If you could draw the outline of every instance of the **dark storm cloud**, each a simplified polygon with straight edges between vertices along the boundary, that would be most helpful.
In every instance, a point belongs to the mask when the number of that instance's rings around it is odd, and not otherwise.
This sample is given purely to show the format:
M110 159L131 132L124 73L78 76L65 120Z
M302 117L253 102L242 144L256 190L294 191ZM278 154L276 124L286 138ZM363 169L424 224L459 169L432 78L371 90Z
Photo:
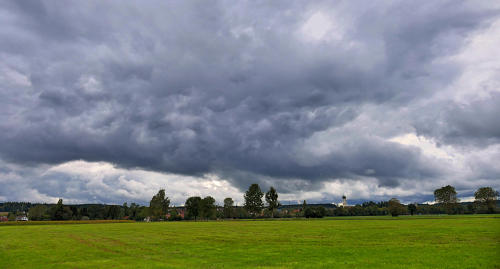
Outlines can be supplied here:
M308 186L312 189L320 188L322 182L333 179L358 179L368 176L377 178L381 186L397 186L404 180L427 180L443 176L447 170L416 149L387 141L392 137L403 134L411 124L407 122L385 130L384 123L362 121L366 105L374 105L378 114L390 113L432 95L452 82L460 73L462 67L440 59L453 55L463 47L468 36L487 27L498 15L498 10L465 2L404 3L398 2L373 6L351 2L284 2L278 3L214 2L201 4L194 2L75 2L64 5L51 1L32 2L6 1L1 4L0 54L3 70L8 70L0 87L0 157L7 161L22 164L57 164L72 160L105 161L124 167L193 175L215 173L227 178L236 186L244 188L253 180L267 185L289 179L301 179L305 184L277 186L283 191L292 192ZM445 143L459 136L465 140L486 138L498 144L498 126L493 115L498 112L498 95L484 104L471 104L469 109L452 108L443 128L437 128L429 121L420 122L416 129ZM333 31L340 31L341 40L310 40L300 29L316 11L333 18ZM337 129L328 140L342 142L322 154L308 153L304 144L315 135ZM59 184L57 178L45 187ZM477 123L478 116L488 121Z
M488 98L480 100L476 100L466 104L448 103L441 107L438 112L431 113L419 118L415 125L420 133L427 135L429 134L437 138L445 143L484 147L490 145L494 145L500 143L500 121L497 116L500 115L500 93L496 92L491 94ZM441 124L435 124L436 120ZM433 116L433 120L429 119ZM430 110L436 110L431 108Z

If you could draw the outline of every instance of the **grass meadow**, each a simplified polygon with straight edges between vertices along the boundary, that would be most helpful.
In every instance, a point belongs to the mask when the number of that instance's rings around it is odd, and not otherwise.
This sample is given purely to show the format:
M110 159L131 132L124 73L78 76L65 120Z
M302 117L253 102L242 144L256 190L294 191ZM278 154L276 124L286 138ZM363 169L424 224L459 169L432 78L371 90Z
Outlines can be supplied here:
M301 219L281 220L261 220L186 222L129 223L18 225L0 225L0 268L500 268L500 215L473 215L469 216L363 217L341 217L312 220Z

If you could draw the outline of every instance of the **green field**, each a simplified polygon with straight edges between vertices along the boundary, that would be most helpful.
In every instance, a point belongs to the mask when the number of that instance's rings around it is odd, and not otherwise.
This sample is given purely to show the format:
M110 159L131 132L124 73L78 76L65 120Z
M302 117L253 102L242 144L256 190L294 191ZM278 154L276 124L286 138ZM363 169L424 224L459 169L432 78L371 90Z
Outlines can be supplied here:
M195 268L485 268L500 268L500 215L475 215L471 216L385 217L331 218L315 220L233 221L140 223L73 224L63 225L0 225L0 268Z

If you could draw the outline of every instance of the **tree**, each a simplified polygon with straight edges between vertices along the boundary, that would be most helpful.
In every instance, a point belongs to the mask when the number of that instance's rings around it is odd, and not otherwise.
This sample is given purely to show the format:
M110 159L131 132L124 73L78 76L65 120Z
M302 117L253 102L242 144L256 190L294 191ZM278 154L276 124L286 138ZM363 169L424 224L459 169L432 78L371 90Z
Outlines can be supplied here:
M139 205L135 203L131 203L129 209L129 218L135 220L141 220L139 216L140 211L140 207Z
M88 208L86 207L84 207L80 209L80 215L82 219L85 218L88 220L89 218L90 220L89 215Z
M43 220L47 218L46 211L47 213L47 207L44 205L37 205L35 206L30 208L28 214L30 220Z
M63 208L63 200L61 199L59 199L51 215L51 219L54 220L62 220L63 218L64 209Z
M304 216L307 218L323 218L326 214L326 210L324 207L320 206L321 207L310 208L312 207L307 207L304 212Z
M71 219L72 215L72 211L68 208L70 207L65 207L63 204L63 200L61 199L59 199L57 204L51 209L51 213L50 215L52 220L67 220Z
M15 221L17 216L16 213L12 212L9 212L8 215L8 221Z
M250 217L250 215L249 215L247 210L243 207L236 207L235 212L236 217L240 219L245 219Z
M107 214L106 209L104 205L94 205L96 204L88 206L87 215L89 218L90 219L105 219Z
M271 213L271 217L275 218L274 217L274 212L280 205L280 203L278 201L278 194L274 187L270 187L270 189L265 195L266 202L268 203L268 208Z
M107 206L106 211L106 219L119 219L121 214L121 210L120 206L116 205L109 205L111 206Z
M390 213L393 217L398 216L404 213L404 211L405 207L401 204L399 200L395 198L393 198L389 200L388 204L388 208Z
M415 211L416 213L417 208L415 204L409 204L408 206L408 210L412 216L413 214L414 216Z
M434 191L435 201L439 203L442 203L446 208L448 214L451 214L459 201L459 200L456 196L458 195L457 194L454 187L449 185L446 186L441 188Z
M209 195L201 200L201 203L199 215L204 218L208 220L209 219L214 219L215 217L216 212L215 199Z
M261 190L258 184L252 184L246 192L244 196L245 203L244 206L246 210L254 216L261 212L261 208L262 209L264 205L262 201L262 199L264 195Z
M150 208L146 206L141 206L143 207L139 207L137 211L136 220L143 220L147 219L147 218L150 214Z
M497 199L499 195L499 192L494 190L492 187L482 187L477 190L474 194L475 198L475 202L481 205L486 209L488 213L494 213L496 208L497 203Z
M69 210L71 211L73 221L74 220L80 220L81 218L80 212L79 211L77 207L75 206L69 206Z
M168 197L165 196L165 191L164 189L160 189L158 193L152 197L151 201L150 202L150 214L152 215L153 219L157 220L165 218L166 214L167 214L169 205L170 205L170 201Z
M223 207L224 218L231 218L234 216L233 209L234 203L233 199L228 197L224 199L224 209Z
M125 204L124 202L122 206L123 212L123 216L124 216L128 217L130 214L129 208L127 202L125 202Z
M190 197L186 200L185 205L187 216L189 218L194 218L196 221L199 216L201 204L201 197L197 196L193 197Z

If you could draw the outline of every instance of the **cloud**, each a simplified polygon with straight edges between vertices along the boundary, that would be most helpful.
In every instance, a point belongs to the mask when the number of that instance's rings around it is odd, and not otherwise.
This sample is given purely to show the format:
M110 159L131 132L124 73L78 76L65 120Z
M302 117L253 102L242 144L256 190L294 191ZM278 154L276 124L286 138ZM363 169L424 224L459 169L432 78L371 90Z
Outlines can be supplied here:
M89 162L78 160L52 166L46 166L42 168L29 168L12 165L0 164L2 168L10 167L9 171L0 173L0 182L4 188L0 189L0 196L11 197L19 201L26 201L27 197L31 202L50 202L55 203L60 197L67 203L110 203L137 202L143 204L148 204L151 198L159 189L164 188L173 205L182 205L187 197L196 195L203 196L211 195L221 203L226 196L234 197L234 200L241 204L243 195L226 181L221 179L214 175L207 175L201 178L148 171L137 169L122 169L105 162Z
M164 182L178 189L187 188L204 193L204 186L188 182L204 182L211 177L228 184L227 195L241 193L250 183L259 182L265 187L273 185L289 199L303 197L302 193L322 193L329 184L356 182L363 193L358 199L389 197L391 193L420 199L440 184L451 181L468 191L483 184L499 187L495 163L462 161L498 154L499 129L494 117L498 112L498 57L489 58L482 51L493 51L500 38L498 28L500 7L496 4L439 1L430 3L378 3L360 5L354 2L266 3L214 1L209 7L187 2L73 3L62 9L56 2L46 1L27 5L14 0L0 4L0 58L0 157L5 167L16 166L16 172L3 173L3 180L10 185L0 193L4 200L19 199L22 189L34 190L28 197L44 200L71 194L76 201L117 202L128 199L144 201ZM89 172L58 171L63 165L76 166L75 161L120 172L105 176ZM396 139L407 136L420 138L428 142L410 143ZM442 146L459 155L432 155ZM327 192L313 199L324 200L333 193ZM401 191L403 187L414 188L412 193ZM383 195L376 192L377 187L383 189ZM29 179L18 175L28 173Z
M444 143L450 144L467 145L471 145L479 147L498 144L500 141L500 124L496 116L500 113L500 92L491 92L487 98L471 101L465 104L454 102L448 102L438 109L434 108L430 108L431 111L435 109L434 113L430 113L418 117L415 126L420 134L435 137Z

